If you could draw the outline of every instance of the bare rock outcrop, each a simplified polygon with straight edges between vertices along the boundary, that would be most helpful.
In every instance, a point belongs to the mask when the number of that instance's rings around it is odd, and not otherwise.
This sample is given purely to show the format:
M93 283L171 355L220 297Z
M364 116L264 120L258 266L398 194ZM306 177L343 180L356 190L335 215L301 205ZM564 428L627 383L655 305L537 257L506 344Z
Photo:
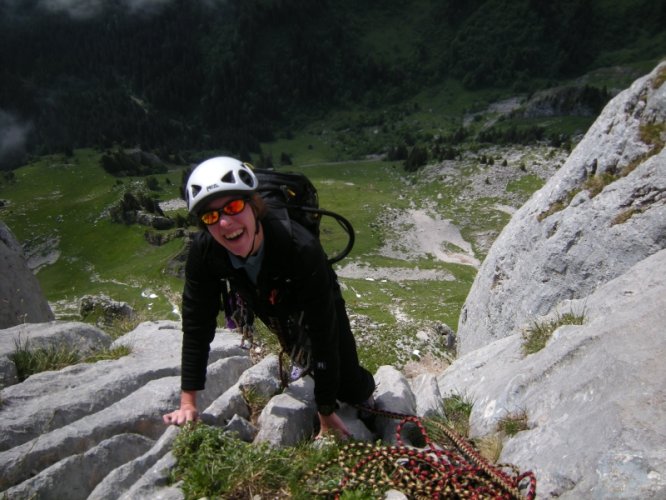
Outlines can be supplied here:
M54 320L54 316L36 277L27 265L20 246L10 229L0 220L0 330L23 323L37 323Z
M28 333L24 325L0 332L0 337L12 339L27 333L44 343L58 339L87 338L88 343L110 347L129 346L131 353L118 359L76 364L60 370L35 374L0 390L0 494L12 498L60 499L183 498L182 490L167 481L176 461L170 449L180 428L164 426L162 415L177 407L179 401L181 332L179 323L169 321L144 322L134 330L112 342L100 329L80 323L55 322L31 325ZM316 412L312 380L305 378L291 384L283 392L279 383L277 355L269 355L254 364L246 349L241 349L241 335L220 328L211 346L207 387L198 396L203 422L221 427L251 442L265 442L275 446L293 446L315 433ZM400 378L400 394L410 402L410 412L421 398L418 387L413 394L408 384L386 366L376 376L381 386L389 388ZM355 408L343 406L339 414L356 438L371 440L376 438L359 419ZM269 401L258 415L252 415L250 395ZM378 394L379 407L394 407L395 394L389 390L386 395ZM0 359L11 357L13 341L7 340ZM387 428L385 439L390 439L395 428Z
M486 436L498 432L502 421L522 419L528 428L504 440L500 462L513 463L523 470L533 469L537 477L539 498L666 498L666 365L662 362L666 349L666 250L661 250L586 296L576 300L560 302L543 322L571 312L584 315L584 324L558 327L544 349L528 356L521 353L522 336L518 332L458 358L438 379L441 395L464 394L474 402L470 423L473 436Z
M503 446L499 460L536 472L538 497L581 498L666 498L666 369L663 360L666 350L666 166L666 62L613 99L560 170L514 216L493 245L476 278L463 308L458 331L458 359L436 378L441 395L463 394L474 403L470 421L473 436L498 436ZM554 330L542 349L527 355L524 347L527 335L548 325ZM521 422L521 431L510 437L501 429L507 421ZM578 318L575 326L562 320L568 315Z
M585 297L601 285L619 276L636 263L666 247L666 83L666 62L616 96L607 106L562 167L512 218L493 245L481 267L462 310L458 330L458 354L465 354L518 331L537 317L547 313L562 300Z

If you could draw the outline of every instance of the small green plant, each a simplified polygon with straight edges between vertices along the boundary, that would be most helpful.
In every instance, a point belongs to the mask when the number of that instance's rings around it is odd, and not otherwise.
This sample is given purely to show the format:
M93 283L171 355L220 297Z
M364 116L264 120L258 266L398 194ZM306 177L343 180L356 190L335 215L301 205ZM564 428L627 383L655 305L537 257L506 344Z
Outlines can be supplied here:
M460 394L455 394L443 399L442 404L442 410L447 423L454 431L463 436L468 436L469 432L469 420L473 406L473 403L468 396Z
M143 321L145 321L144 315L135 313L130 317L119 317L114 319L108 324L103 325L104 331L114 339L116 339L133 330Z
M313 497L301 479L304 475L315 468L317 464L329 461L339 454L340 446L332 440L319 447L304 445L293 447L271 447L266 444L252 444L244 442L218 428L199 423L185 427L175 440L173 452L178 462L172 473L172 482L182 481L182 488L187 499L195 499L204 497L217 498L291 498L304 500Z
M30 350L27 341L25 344L18 340L15 343L15 351L9 357L16 366L18 380L23 381L32 375L41 372L51 370L57 370L76 363L80 362L80 356L78 352L66 346L58 346L52 345L45 347Z
M604 172L600 174L588 177L586 181L584 182L583 187L588 190L592 198L599 194L606 186L617 180L617 176L608 172Z
M565 194L564 198L558 200L552 203L546 211L541 213L537 216L537 220L540 222L542 221L551 215L563 210L568 207L571 201L581 190L579 189L575 189Z
M98 361L107 360L115 360L130 354L132 352L132 348L127 345L120 345L113 348L104 349L96 351L83 359L83 362L88 363L93 363Z
M543 322L534 321L531 326L523 332L523 353L526 355L535 353L543 349L556 329L564 325L582 325L585 320L584 314L576 314L572 312L558 314L555 319Z
M652 82L652 88L656 90L657 88L658 90L665 81L666 83L666 67L662 67L658 72L653 81Z
M528 429L528 418L525 410L522 410L517 413L509 414L501 419L498 423L498 430L503 434L509 436L513 436L520 432Z
M131 353L131 347L123 345L114 348L98 350L84 357L76 350L66 345L61 346L51 345L34 349L29 349L29 342L22 343L19 338L15 343L15 351L9 357L16 366L18 380L23 381L33 374L53 370L58 370L81 362L88 363L104 360L118 359Z
M261 412L268 402L270 398L265 395L261 394L252 388L242 391L245 401L250 411L251 420L255 424Z

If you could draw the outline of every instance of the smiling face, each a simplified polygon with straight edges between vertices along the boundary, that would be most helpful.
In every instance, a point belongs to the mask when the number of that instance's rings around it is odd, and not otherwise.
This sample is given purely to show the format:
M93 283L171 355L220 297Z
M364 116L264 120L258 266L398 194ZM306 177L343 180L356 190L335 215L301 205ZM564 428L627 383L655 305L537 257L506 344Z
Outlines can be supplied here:
M213 224L207 226L207 230L216 241L231 253L244 258L259 250L263 239L263 231L260 224L256 219L250 203L246 202L244 208L238 213L234 215L227 215L224 211L220 210L219 215L219 220ZM237 200L239 196L226 196L212 200L207 204L203 212L221 209L231 201Z

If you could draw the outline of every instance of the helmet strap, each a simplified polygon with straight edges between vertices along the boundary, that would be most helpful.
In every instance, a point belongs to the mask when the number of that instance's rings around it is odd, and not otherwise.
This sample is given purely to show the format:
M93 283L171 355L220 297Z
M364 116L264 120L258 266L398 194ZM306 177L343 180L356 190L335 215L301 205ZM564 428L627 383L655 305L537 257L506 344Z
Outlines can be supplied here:
M261 227L257 218L256 212L254 207L251 203L250 205L253 212L254 218L255 229L251 248L244 258L245 259L246 259L251 256L255 248L256 240L258 234L259 234Z

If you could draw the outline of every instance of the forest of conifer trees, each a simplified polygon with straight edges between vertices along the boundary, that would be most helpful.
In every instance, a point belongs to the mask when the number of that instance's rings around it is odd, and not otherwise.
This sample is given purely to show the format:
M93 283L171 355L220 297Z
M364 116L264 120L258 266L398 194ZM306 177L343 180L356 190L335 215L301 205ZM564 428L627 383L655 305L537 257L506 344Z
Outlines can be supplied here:
M540 0L468 0L388 1L379 8L369 1L241 0L197 2L173 0L149 10L130 10L125 0L99 1L99 9L75 13L63 8L44 9L45 1L2 1L0 7L0 124L23 124L28 138L24 148L33 153L66 152L76 147L124 145L172 151L212 148L224 144L233 152L257 151L259 142L270 140L277 129L340 105L378 105L405 97L445 78L456 78L468 88L513 87L518 91L531 91L539 86L578 75L603 62L627 63L636 52L649 59L665 52L666 3L647 0L566 0L559 2ZM404 19L406 36L382 43L383 23Z

